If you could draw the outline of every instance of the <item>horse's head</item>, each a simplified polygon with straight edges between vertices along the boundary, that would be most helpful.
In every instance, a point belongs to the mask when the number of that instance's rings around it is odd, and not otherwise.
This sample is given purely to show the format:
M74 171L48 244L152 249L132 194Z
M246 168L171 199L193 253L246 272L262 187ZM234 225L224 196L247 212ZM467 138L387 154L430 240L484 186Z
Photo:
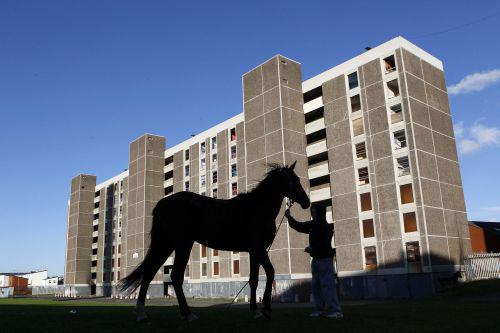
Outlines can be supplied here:
M307 209L310 205L310 201L305 191L300 182L300 178L295 174L294 169L296 165L296 161L291 165L282 167L281 172L283 176L283 179L285 191L285 196L291 200L300 204L303 209Z

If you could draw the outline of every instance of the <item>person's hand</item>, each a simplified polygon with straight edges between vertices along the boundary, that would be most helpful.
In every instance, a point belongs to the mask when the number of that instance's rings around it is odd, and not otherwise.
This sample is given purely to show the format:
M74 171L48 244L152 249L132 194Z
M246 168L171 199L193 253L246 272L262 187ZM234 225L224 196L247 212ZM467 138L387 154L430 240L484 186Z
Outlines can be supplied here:
M311 253L311 249L309 246L305 248L304 251L304 252L309 253Z

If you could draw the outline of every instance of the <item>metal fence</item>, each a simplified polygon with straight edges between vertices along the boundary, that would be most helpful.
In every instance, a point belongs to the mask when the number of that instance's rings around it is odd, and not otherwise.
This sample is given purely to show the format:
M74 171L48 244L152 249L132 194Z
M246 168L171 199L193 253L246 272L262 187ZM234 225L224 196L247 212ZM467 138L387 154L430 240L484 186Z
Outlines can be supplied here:
M486 253L482 254L474 254L464 257L464 267L467 281L481 280L484 279L500 278L500 253Z

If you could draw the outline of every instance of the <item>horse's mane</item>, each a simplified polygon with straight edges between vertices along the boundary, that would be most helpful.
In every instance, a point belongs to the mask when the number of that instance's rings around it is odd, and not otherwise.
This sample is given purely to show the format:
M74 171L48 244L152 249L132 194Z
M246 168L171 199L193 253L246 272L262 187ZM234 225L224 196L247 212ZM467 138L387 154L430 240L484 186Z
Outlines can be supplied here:
M275 179L275 177L278 173L282 171L284 165L283 165L279 163L269 163L265 164L268 169L268 170L265 174L264 178L252 189L246 192L239 193L234 199L239 198L243 198L249 195L257 193L261 191L266 188L269 184L271 182Z

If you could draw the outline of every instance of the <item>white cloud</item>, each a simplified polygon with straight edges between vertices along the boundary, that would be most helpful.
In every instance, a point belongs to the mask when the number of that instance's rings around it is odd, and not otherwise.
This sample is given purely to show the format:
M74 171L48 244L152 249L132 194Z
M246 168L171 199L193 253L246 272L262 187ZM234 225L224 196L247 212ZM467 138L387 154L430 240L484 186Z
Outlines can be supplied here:
M453 125L454 129L455 137L457 138L461 138L464 134L464 130L463 121L461 121Z
M448 87L448 93L454 95L463 94L471 92L479 91L483 90L489 86L494 84L500 80L500 69L495 69L493 70L475 73L466 76L456 84Z
M460 153L465 155L476 152L484 148L491 147L500 146L500 129L495 127L489 127L477 120L471 127L465 127L463 121L460 122L454 124L455 135L458 141L458 148Z

